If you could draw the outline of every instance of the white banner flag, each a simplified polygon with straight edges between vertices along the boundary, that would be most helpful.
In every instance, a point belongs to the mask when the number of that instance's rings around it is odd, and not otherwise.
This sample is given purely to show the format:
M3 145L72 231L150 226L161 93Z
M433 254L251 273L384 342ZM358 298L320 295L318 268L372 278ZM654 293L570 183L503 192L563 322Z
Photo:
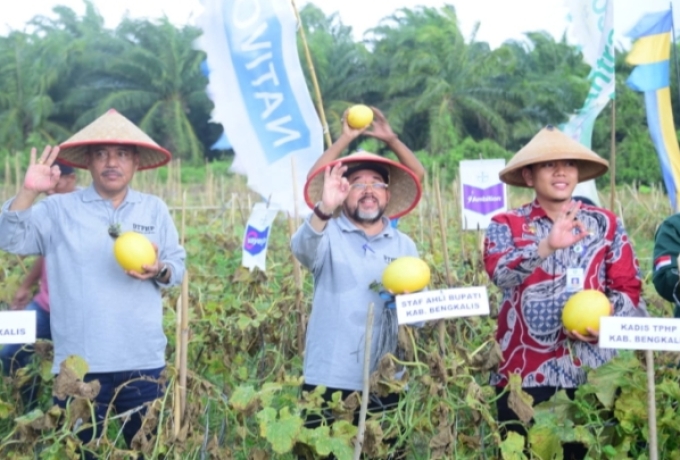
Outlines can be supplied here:
M266 256L268 241L272 224L278 212L277 209L271 206L267 207L266 203L255 203L247 224L243 240L242 265L251 270L256 267L263 271L266 271Z
M591 67L591 71L588 76L591 86L583 106L578 112L570 117L568 121L561 129L573 139L591 149L592 133L595 121L599 114L614 96L615 92L615 49L613 41L613 0L565 0L565 4L569 10L571 22L570 32L574 40L579 44L585 60ZM579 183L573 195L582 195L588 197L598 205L600 204L594 180Z
M297 23L289 0L203 0L204 11L196 22L203 32L196 45L206 52L209 81L208 91L215 105L212 115L213 120L222 124L236 154L238 168L248 176L248 186L272 204L292 215L297 201L298 212L309 212L303 198L303 188L308 171L323 152L322 129L307 88L297 52L296 34ZM292 164L295 164L296 187L293 184Z
M493 216L507 210L507 192L506 185L499 180L499 173L505 166L505 159L488 159L486 160L468 160L460 161L461 206L462 226L466 230L486 229L489 225Z

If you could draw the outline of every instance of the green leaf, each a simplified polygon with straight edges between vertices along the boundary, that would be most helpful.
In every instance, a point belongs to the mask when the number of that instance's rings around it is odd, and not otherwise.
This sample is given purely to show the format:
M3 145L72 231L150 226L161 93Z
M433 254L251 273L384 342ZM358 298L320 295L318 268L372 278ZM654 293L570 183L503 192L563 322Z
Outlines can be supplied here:
M561 435L564 431L564 427L556 422L556 416L548 416L544 414L535 418L535 423L528 432L528 436L532 452L542 460L563 460L563 453L561 439Z
M0 419L4 419L8 418L13 411L13 405L0 400Z
M239 316L236 324L241 331L245 331L247 329L251 326L252 322L251 318L243 314L239 314Z
M632 353L623 353L611 361L596 369L591 370L588 374L588 382L594 388L594 392L599 400L606 408L612 409L618 387L626 387L631 385L630 375L641 368L639 361L634 356Z
M274 451L280 454L288 452L291 450L303 425L303 421L301 417L290 414L289 409L285 406L279 413L278 421L276 415L276 410L269 406L258 413L257 417L260 423L260 434L270 442Z
M519 434L514 432L508 432L507 438L500 444L501 453L503 460L527 460L527 458L523 452L524 450L525 438Z
M75 355L70 355L62 362L61 366L69 369L74 372L78 379L82 380L89 370L89 367L87 363L82 357Z
M44 413L40 409L36 409L20 417L13 419L17 425L24 426L28 425L33 422L42 417L43 417Z
M256 406L259 400L258 392L251 386L238 386L231 396L230 403L236 410L243 412L249 412Z
M54 376L54 374L52 374L52 362L50 361L42 361L40 364L39 372L41 379L45 382L49 382L53 380Z
M333 445L330 433L330 427L325 425L324 426L320 426L314 429L302 428L299 437L299 441L314 448L315 452L320 455L325 457L332 453Z
M565 390L560 390L549 400L538 404L534 406L535 416L537 420L540 415L544 413L549 413L555 416L555 423L562 425L568 420L572 420L576 412L575 404L567 395Z

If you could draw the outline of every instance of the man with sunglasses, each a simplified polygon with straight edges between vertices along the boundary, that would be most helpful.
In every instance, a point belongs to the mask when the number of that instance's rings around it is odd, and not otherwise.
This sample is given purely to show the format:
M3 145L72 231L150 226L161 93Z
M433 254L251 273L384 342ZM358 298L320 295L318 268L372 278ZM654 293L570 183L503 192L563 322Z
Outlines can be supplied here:
M318 385L327 388L320 396L327 402L339 391L343 400L353 393L362 389L366 319L369 305L374 303L373 339L370 352L371 372L375 371L384 354L397 352L384 343L396 343L396 323L386 331L385 316L386 303L370 285L381 280L383 271L391 261L403 256L418 256L415 244L408 236L391 226L388 219L405 215L417 205L421 194L420 181L410 169L394 161L366 152L358 152L311 172L305 187L305 199L314 211L305 221L292 238L291 247L295 256L314 276L314 293L311 315L307 326L303 391L312 392ZM390 394L385 397L371 396L369 410L377 411L397 407L399 394ZM325 403L319 416L314 410L307 414L307 428L314 428L324 421L331 423ZM358 409L354 416L354 423L358 424Z

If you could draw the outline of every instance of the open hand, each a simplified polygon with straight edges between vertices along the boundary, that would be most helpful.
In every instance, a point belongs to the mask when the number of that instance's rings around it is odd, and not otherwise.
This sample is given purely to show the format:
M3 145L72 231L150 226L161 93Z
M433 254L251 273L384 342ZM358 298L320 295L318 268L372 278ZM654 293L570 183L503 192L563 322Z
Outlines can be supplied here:
M581 202L575 201L571 201L563 206L560 213L554 222L551 230L547 237L547 242L550 248L554 250L568 247L573 245L582 240L588 236L588 232L584 224L578 220L576 216L581 206Z
M375 138L384 142L389 143L398 137L393 131L385 116L380 110L375 107L371 106L371 108L374 114L374 119L372 123L372 130L364 132L364 135Z
M37 161L36 158L37 153L35 148L31 149L29 166L24 181L24 188L33 192L40 193L46 192L54 188L59 180L61 174L59 167L53 164L57 157L59 152L59 146L52 147L47 145Z
M350 189L348 179L342 176L347 170L347 166L338 163L326 166L324 173L324 186L322 196L322 211L331 213L344 202L349 193Z

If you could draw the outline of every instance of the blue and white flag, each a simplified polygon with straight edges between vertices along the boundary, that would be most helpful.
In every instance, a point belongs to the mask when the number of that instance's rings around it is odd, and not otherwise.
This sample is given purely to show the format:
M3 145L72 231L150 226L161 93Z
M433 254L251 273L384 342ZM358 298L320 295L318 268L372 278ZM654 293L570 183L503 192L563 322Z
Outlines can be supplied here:
M242 255L242 266L248 268L252 271L253 267L258 267L261 271L266 271L266 256L271 227L273 222L276 217L278 210L270 205L269 207L264 203L256 203L253 208L246 227L243 240Z
M236 154L236 163L248 178L248 186L271 204L292 215L296 204L299 213L309 212L302 195L307 173L324 150L321 125L308 91L298 56L296 39L297 23L291 4L286 0L202 0L204 10L196 23L204 32L197 42L198 47L207 53L207 65L209 69L209 82L208 91L215 105L212 115L212 120L221 123ZM293 163L297 185L293 184Z
M571 34L580 46L585 62L591 66L591 70L588 76L591 86L583 106L576 114L572 115L566 124L560 128L563 132L587 147L591 149L592 134L595 121L599 114L615 95L615 49L613 39L614 34L613 25L613 0L565 0L565 6L569 7L571 22ZM599 205L599 200L594 180L579 183L573 195L585 195Z

